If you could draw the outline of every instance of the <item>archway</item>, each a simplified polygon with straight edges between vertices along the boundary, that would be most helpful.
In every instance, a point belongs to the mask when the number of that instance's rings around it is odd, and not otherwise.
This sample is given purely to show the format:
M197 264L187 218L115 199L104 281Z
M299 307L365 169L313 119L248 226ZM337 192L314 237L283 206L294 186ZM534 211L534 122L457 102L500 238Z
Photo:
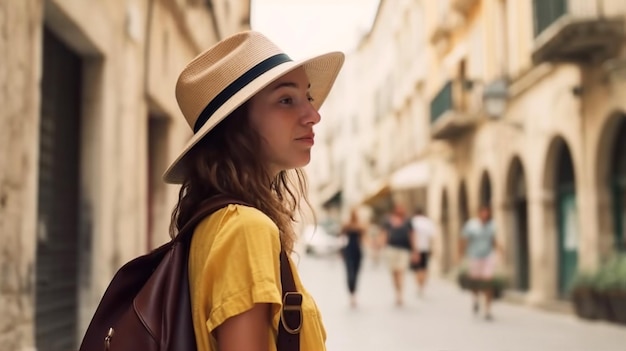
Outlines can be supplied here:
M556 230L556 263L556 289L559 297L565 298L568 296L567 291L577 271L578 265L579 235L579 224L577 206L577 198L575 173L570 149L563 137L556 137L550 144L546 166L546 190L553 195L554 202L547 209L546 217Z
M442 269L443 273L447 273L452 267L452 236L450 232L450 216L449 203L446 189L444 189L442 193L441 202L441 234L442 242L441 240L442 254L441 260L442 264Z
M626 252L626 118L622 118L618 130L614 143L611 160L610 186L612 203L612 209L614 228L613 233L614 247L617 251Z
M490 206L492 199L492 193L491 182L490 177L486 169L482 174L480 182L479 207L485 205Z
M600 257L608 257L615 251L626 251L626 114L622 112L617 112L607 120L600 138L596 156L598 173L597 178L598 207L599 231L599 251Z
M524 168L519 157L514 157L509 167L505 192L506 196L506 202L507 230L510 235L510 245L508 251L512 253L512 262L515 268L514 288L521 291L528 291L530 284L529 255L528 220L528 211L527 188Z
M470 217L468 197L466 184L464 180L462 180L459 187L458 200L459 226L460 224L459 233L461 233L463 227L467 221Z

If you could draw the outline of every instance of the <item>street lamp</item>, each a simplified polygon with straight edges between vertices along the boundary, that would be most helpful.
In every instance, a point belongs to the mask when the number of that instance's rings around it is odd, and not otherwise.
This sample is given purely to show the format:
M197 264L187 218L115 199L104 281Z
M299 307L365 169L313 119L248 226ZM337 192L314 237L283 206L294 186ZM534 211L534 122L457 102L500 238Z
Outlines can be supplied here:
M501 118L506 110L508 97L508 84L506 80L502 78L499 78L485 86L482 96L484 109L488 117L495 119Z

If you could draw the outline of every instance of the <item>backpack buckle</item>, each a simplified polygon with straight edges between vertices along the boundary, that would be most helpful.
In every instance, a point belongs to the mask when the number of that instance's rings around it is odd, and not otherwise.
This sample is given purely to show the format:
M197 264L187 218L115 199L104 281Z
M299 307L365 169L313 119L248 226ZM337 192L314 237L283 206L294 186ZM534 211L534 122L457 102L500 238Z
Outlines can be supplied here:
M302 311L302 307L303 295L298 292L285 292L283 299L283 303L281 311L281 322L284 328L288 333L293 334L298 334L301 329L303 320Z
M114 329L111 327L108 332L106 337L104 339L105 350L110 350L110 345L112 338L114 334Z

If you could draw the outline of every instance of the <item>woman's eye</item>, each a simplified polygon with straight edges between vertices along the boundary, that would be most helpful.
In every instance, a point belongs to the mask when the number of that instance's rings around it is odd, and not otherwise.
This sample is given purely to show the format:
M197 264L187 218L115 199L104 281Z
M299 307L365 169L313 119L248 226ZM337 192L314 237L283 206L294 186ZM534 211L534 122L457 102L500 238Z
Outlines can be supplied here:
M293 99L289 97L290 98L284 98L279 101L282 104L291 105L293 103Z

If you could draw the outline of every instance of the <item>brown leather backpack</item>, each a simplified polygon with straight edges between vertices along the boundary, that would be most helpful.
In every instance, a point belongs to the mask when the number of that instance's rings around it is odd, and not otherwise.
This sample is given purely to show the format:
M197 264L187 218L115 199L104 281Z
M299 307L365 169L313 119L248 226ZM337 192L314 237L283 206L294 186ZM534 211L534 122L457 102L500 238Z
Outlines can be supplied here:
M118 270L102 298L82 341L80 351L196 351L197 347L191 314L191 306L188 279L188 257L191 238L195 227L200 221L216 211L230 204L246 204L240 201L223 196L208 199L173 240L149 253L130 261ZM284 250L280 256L281 278L283 289L283 308L277 343L280 351L299 351L299 335L302 319L301 309L302 295L296 291L293 275Z

